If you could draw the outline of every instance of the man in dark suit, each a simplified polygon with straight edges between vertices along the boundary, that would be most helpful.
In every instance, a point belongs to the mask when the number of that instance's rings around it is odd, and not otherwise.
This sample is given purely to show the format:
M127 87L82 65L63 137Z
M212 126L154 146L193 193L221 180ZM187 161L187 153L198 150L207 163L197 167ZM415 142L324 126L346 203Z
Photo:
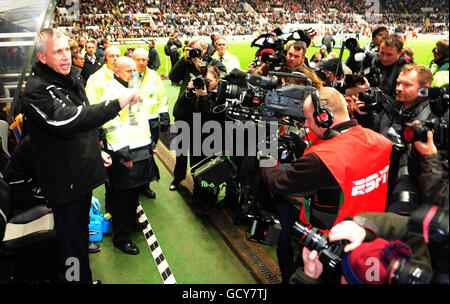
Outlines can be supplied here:
M101 68L101 66L105 63L101 59L96 57L96 46L94 42L87 42L85 48L86 52L85 57L85 62L83 68L81 72L81 76L87 81L88 78L99 69Z

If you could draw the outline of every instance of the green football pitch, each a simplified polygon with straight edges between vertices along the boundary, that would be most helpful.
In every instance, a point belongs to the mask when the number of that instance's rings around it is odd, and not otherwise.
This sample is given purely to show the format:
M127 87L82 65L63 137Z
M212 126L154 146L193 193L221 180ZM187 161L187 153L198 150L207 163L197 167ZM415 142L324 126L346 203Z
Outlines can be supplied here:
M413 49L415 53L414 60L417 62L428 66L431 60L433 59L432 50L439 38L423 38L419 39L407 39L405 43L404 48L409 47ZM255 54L258 49L255 47L249 47L252 41L228 42L228 51L237 56L240 61L242 70L246 70L249 63L251 63L255 58ZM170 62L164 53L164 44L157 44L157 48L161 59L161 65L158 71L161 75L167 75L170 70ZM312 45L308 48L307 57L311 58L314 53L319 51L319 47ZM119 45L123 55L128 47L132 47L135 48L139 46L138 44ZM343 56L343 61L349 56L349 51L345 48ZM369 40L360 40L360 45L364 47ZM332 50L339 56L340 48L336 48ZM320 45L320 40L314 40L315 44ZM141 45L144 49L148 49L148 45Z

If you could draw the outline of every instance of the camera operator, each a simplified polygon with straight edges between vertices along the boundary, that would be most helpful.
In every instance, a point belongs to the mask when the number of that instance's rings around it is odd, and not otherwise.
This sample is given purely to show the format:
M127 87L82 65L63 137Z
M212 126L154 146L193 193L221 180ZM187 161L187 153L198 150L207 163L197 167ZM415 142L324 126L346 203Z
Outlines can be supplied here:
M328 240L330 243L343 240L349 241L345 246L341 261L342 278L339 271L323 271L326 269L319 259L318 252L304 247L302 251L304 266L297 269L290 279L290 283L297 284L303 284L338 283L340 277L340 284L383 284L392 282L392 273L388 272L391 261L398 258L407 260L430 274L432 267L430 254L425 238L409 233L409 218L397 214L381 212L367 212L345 220L333 227L330 231Z
M277 72L286 72L291 73L296 72L300 72L304 74L312 81L315 86L320 87L324 85L324 82L318 77L316 73L305 65L305 61L307 48L307 44L305 42L297 40L291 40L286 45L286 54L285 63ZM256 69L255 69L253 73L260 74L266 76L270 71L274 71L275 67L269 62L265 62L260 66ZM297 78L283 78L284 83L301 85L305 85L304 80Z
M344 183L343 171L348 170L357 171L352 177L355 181L366 176L370 173L382 171L387 174L392 144L385 138L369 129L363 128L354 120L350 120L347 108L347 102L341 94L333 88L326 87L318 90L319 96L310 95L305 101L303 107L306 121L305 126L319 138L323 139L320 143L310 146L302 157L295 161L292 167L283 172L275 167L272 158L262 160L260 164L263 178L274 193L287 194L301 194L306 197L315 194L310 207L310 223L314 226L324 230L330 229L334 223L340 222L344 217L350 214L361 213L356 209L378 209L383 212L385 207L386 182L380 182L377 188L367 193L358 189L352 189L351 183ZM359 159L362 164L357 168L353 168L352 159ZM371 196L376 199L379 205L372 203ZM344 192L344 201L341 203L341 192ZM353 141L354 135L357 139Z
M395 82L399 75L402 68L407 65L415 62L403 53L403 49L404 41L401 36L394 34L388 34L381 42L378 56L375 60L375 63L379 68L381 72L381 80L380 89L386 94L395 97L396 92L395 87Z
M222 75L226 75L226 68L224 64L217 60L211 58L207 53L208 45L204 39L201 38L197 40L190 41L188 46L184 50L184 57L178 61L172 68L169 74L169 79L173 82L177 83L182 81L181 87L179 93L178 98L181 98L185 93L192 76L197 76L201 75L204 77L206 73L206 66L216 66Z
M358 114L358 121L363 125L382 134L396 145L391 157L391 165L389 179L389 184L388 199L391 199L392 193L404 190L395 189L396 186L402 187L402 183L399 183L400 176L406 182L413 179L405 177L409 174L404 172L400 169L419 162L407 159L413 157L415 153L411 149L406 153L404 140L401 135L405 124L417 120L428 120L436 116L430 111L430 98L418 96L421 89L430 87L433 80L433 76L428 68L420 64L410 64L403 67L397 79L396 92L396 104L392 105L389 109L385 108L378 114L373 112L365 113L360 110L364 103L360 101L355 102ZM414 206L407 204L396 204L391 206L389 210L393 212L405 213L409 213ZM418 170L410 167L408 171L411 174L417 174Z
M385 211L387 186L385 182L380 182L377 188L365 194L363 183L360 190L352 188L352 182L360 181L376 172L384 172L380 178L385 181L388 173L391 144L387 139L372 131L359 126L355 120L350 120L345 99L336 89L327 87L318 89L320 93L311 94L304 102L303 109L306 121L305 126L317 137L324 140L309 147L303 156L293 162L292 166L283 171L275 167L275 160L271 158L261 160L260 164L262 177L270 190L276 195L291 195L307 197L308 205L302 207L301 220L323 230L327 230L347 216L365 211ZM292 218L285 217L280 220L282 227L282 234L290 233L292 225ZM279 262L288 264L285 273L282 269L282 276L289 274L294 264L290 260ZM354 171L353 175L349 173L352 181L344 178L345 172ZM361 165L355 168L352 159L359 159ZM286 197L290 202L293 197Z
M169 190L173 191L178 189L179 184L185 179L187 166L187 155L190 154L190 166L197 164L205 157L204 155L196 156L192 154L193 140L192 132L193 122L193 113L201 113L201 121L204 122L215 118L210 109L215 102L217 87L220 80L220 74L219 69L215 66L208 66L205 78L191 78L188 84L185 94L179 97L174 107L173 114L175 118L175 123L178 121L185 121L189 125L191 132L189 136L189 147L182 146L181 154L177 152L176 162L174 170L174 179L170 185ZM210 198L203 201L212 201L207 193L199 191L199 185L194 184L194 198L197 202L201 198ZM203 205L199 211L203 211L210 206ZM202 134L206 137L209 134Z

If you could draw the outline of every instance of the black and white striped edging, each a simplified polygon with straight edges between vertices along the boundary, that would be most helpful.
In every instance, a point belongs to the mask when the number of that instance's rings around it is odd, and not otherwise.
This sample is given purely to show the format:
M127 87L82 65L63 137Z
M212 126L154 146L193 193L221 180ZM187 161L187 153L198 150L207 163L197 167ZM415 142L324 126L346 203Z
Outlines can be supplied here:
M152 228L140 203L137 208L138 221L141 223L147 223L146 228L142 231L145 237L150 250L152 254L154 260L164 284L176 284L175 278L171 270L159 244Z

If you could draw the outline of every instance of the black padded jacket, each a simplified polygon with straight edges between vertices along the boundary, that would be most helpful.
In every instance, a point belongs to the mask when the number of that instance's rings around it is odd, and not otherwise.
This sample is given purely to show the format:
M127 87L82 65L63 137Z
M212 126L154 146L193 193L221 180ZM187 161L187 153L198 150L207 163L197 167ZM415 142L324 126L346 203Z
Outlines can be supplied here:
M108 101L90 106L83 87L77 79L71 73L65 76L56 72L46 65L38 62L33 65L32 73L27 82L22 99L24 112L27 122L27 131L30 137L32 148L32 159L38 182L42 189L44 196L49 200L49 206L59 205L83 195L105 182L108 177L102 161L96 128L100 126L117 115L120 110L120 106L118 100Z

